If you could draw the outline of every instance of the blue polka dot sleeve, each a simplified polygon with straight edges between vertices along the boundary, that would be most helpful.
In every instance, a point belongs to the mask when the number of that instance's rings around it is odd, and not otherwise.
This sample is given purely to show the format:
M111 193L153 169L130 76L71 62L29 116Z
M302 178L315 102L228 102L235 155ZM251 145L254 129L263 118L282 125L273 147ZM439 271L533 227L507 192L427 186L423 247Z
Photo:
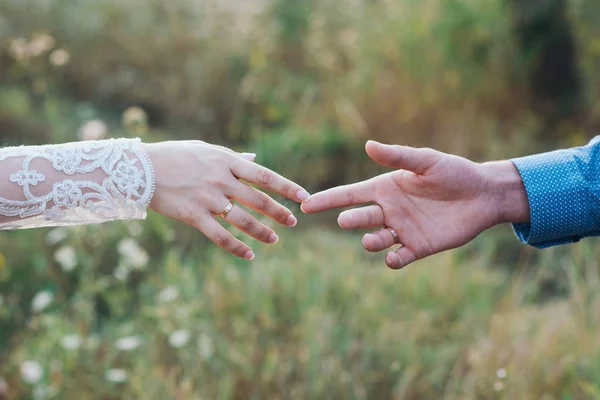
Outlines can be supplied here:
M524 243L540 248L575 242L585 237L600 235L600 136L596 136L587 146L555 151L511 160L520 172L527 193L530 209L530 224L513 224L513 228L518 238Z

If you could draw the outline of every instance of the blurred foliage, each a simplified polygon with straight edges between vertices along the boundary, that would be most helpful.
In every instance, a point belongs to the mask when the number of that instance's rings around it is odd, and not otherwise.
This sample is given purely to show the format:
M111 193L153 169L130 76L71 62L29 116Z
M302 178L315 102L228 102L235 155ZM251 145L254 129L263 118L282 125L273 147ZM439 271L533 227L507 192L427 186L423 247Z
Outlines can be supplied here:
M403 273L385 272L380 257L363 255L357 236L329 232L330 215L300 219L301 228L282 236L281 244L267 248L252 241L258 257L251 265L220 253L197 232L153 214L146 221L60 229L11 232L0 235L0 398L407 398L546 398L577 399L600 398L599 285L595 240L542 252L522 247L505 227L486 233L469 246L419 263ZM479 160L505 158L558 147L584 144L593 134L600 117L600 8L595 0L532 2L513 0L231 0L223 1L159 0L0 0L0 135L2 144L48 143L104 137L140 136L145 140L195 138L257 153L259 162L315 190L366 178L383 171L367 158L362 147L367 139L437 148ZM577 98L577 112L555 115L556 109L537 107L536 69L545 67L544 53L568 59L579 82L565 94ZM544 36L557 25L573 42L570 57ZM551 81L541 94L563 93Z

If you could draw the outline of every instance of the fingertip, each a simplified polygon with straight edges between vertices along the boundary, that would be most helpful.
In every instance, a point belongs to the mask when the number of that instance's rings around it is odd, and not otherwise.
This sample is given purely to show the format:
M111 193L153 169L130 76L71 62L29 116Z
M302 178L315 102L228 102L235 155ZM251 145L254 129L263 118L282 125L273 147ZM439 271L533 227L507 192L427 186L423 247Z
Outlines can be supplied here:
M375 146L380 146L384 145L380 142L373 140L368 140L366 143L365 148L367 148Z
M351 227L349 225L347 220L349 217L347 213L348 212L343 212L341 213L340 213L337 219L337 222L339 226L343 229L351 229Z
M368 250L367 245L367 238L366 238L368 234L364 234L366 235L363 235L361 242L364 248Z
M253 260L255 257L255 255L253 251L251 250L247 250L244 255L244 258L248 260Z
M372 234L368 233L364 235L363 234L362 243L363 246L366 250L371 251L374 249L374 245L373 241L376 240L375 236Z
M310 198L310 194L304 189L301 189L296 192L296 197L299 201L303 203L307 202Z
M307 202L305 202L301 204L300 208L303 213L308 213L306 214L313 212L310 209L310 207Z
M256 158L256 154L254 153L241 153L240 156L249 161L254 161Z
M368 140L365 144L365 150L368 154L370 150L370 148L374 147L376 142L373 140Z
M385 261L387 266L393 269L398 269L401 267L400 262L398 255L394 252L389 252L386 256Z
M365 149L370 158L375 159L377 162L376 158L381 154L383 150L385 145L379 142L373 140L369 140L366 145Z
M288 216L285 226L292 227L296 226L297 222L298 222L296 217L292 215Z

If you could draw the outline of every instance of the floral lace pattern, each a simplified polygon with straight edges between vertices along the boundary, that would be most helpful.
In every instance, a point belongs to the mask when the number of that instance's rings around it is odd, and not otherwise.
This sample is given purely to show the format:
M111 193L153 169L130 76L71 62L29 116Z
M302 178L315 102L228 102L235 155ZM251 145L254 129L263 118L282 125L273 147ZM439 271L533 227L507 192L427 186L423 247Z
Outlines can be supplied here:
M21 169L11 174L8 179L22 189L16 192L9 190L4 193L0 192L0 216L17 218L9 218L10 222L0 223L0 229L28 228L43 226L70 225L104 222L117 219L139 219L144 218L154 190L154 172L148 156L142 148L140 139L110 139L99 141L91 141L58 145L16 147L0 149L0 174L9 172L2 167L4 161L12 157L22 158ZM46 190L39 187L45 182ZM36 169L31 168L32 163L36 164Z

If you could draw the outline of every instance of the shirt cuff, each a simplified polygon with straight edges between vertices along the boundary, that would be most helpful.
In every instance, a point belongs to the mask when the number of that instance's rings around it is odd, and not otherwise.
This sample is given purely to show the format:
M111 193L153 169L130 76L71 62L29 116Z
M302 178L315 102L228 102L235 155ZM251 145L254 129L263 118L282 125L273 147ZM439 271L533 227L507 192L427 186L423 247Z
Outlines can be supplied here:
M598 208L598 199L591 195L585 177L591 152L590 148L575 148L577 149L562 150L519 158L511 160L518 170L523 180L527 195L530 208L530 223L513 224L513 228L516 235L522 242L538 248L542 248L579 241L584 236L598 236L593 210Z

